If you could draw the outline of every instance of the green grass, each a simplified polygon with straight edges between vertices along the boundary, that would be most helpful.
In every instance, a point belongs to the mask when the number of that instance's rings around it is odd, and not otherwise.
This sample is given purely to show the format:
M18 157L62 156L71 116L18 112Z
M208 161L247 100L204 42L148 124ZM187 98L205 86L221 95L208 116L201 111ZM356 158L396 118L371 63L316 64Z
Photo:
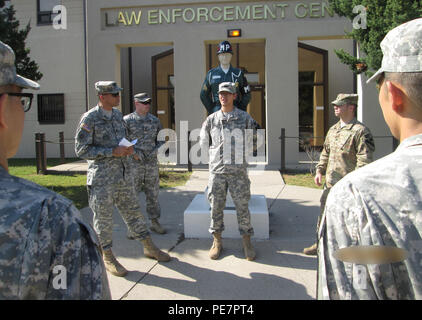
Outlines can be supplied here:
M281 174L286 184L289 185L301 186L306 187L320 189L324 189L321 185L320 187L315 184L314 180L314 176L308 171L304 171L286 170L286 172ZM322 186L324 184L325 178L323 178L323 181Z
M76 207L80 209L88 206L87 192L86 187L86 175L77 174L69 175L71 174L61 175L56 174L42 175L36 174L36 159L9 159L9 174L20 177L34 182L58 193L73 201ZM160 188L166 188L184 185L192 173L186 172L160 170ZM61 164L59 159L47 159L47 168ZM66 159L66 163L77 161L78 159Z

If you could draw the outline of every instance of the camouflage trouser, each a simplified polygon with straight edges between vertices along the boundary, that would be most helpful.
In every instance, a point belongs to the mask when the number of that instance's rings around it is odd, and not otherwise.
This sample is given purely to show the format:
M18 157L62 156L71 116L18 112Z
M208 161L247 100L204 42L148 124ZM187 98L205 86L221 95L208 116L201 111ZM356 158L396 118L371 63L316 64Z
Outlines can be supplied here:
M138 161L133 161L135 162L133 171L135 183L136 192L138 193L144 190L146 198L146 209L149 219L158 219L161 214L161 210L160 205L158 200L159 192L159 171L157 162L146 163L142 163Z
M318 236L318 233L322 217L324 211L327 198L331 188L329 188L324 185L324 189L321 196L320 201L320 213L318 217L317 227L316 230Z
M94 228L98 235L102 248L106 249L112 247L112 240L113 218L114 205L116 206L128 228L131 233L137 240L142 240L149 236L149 232L143 215L142 215L138 199L132 184L123 181L119 184L108 184L96 186L88 186L88 197L89 205L94 214L93 220L94 224Z
M253 235L254 231L252 227L248 205L250 197L250 181L246 171L242 171L236 174L218 174L210 173L208 187L208 199L211 205L211 224L209 230L210 233L221 232L224 230L224 215L223 211L226 203L227 190L229 190L236 208L239 231L241 235Z

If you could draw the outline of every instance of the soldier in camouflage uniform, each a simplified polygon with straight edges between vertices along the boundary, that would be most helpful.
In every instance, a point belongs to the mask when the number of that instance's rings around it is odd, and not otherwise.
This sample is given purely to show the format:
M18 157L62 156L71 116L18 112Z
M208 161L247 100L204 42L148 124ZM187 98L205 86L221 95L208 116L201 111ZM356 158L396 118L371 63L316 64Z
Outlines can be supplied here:
M422 299L422 122L422 19L419 18L398 26L389 32L381 43L383 54L382 66L368 82L377 81L379 90L379 100L385 120L395 138L401 141L395 152L347 175L333 187L328 197L319 232L318 258L318 299ZM360 257L365 248L376 248L381 252L392 252L398 248L407 252L407 259L382 261L382 257L376 259L370 264L364 264ZM337 249L353 247L356 258L346 257L342 259L335 258ZM350 262L342 262L348 258Z
M247 106L251 98L250 88L247 82L245 75L241 69L232 67L230 63L232 55L232 45L227 41L222 41L219 45L217 54L221 65L208 71L204 81L200 95L200 98L208 113L211 114L221 109L218 92L220 83L225 82L231 82L235 83L237 96L234 102L234 105L241 110L246 111Z
M322 181L322 176L325 175L326 179L323 192L320 201L321 205L317 225L317 231L319 226L321 217L325 206L326 199L332 187L348 173L373 161L373 154L375 147L373 137L369 129L354 117L358 100L358 95L354 94L339 94L333 103L335 115L341 119L333 126L329 130L325 139L319 162L316 167L315 183L320 186ZM303 252L308 255L317 255L317 245L316 243L310 247L304 249Z
M98 105L87 112L82 116L76 132L75 141L75 151L78 156L88 161L87 184L89 205L94 214L94 229L98 233L102 248L104 261L108 271L117 276L125 276L128 272L115 258L111 250L113 221L112 216L115 205L122 216L131 234L143 243L145 256L162 261L169 261L170 257L155 246L150 237L148 229L141 211L137 195L135 191L129 156L135 152L133 146L127 147L118 145L122 139L127 137L127 130L121 113L116 107L120 101L120 89L114 81L101 81L94 84L100 101Z
M8 172L8 159L14 156L19 146L24 125L24 113L30 110L33 94L21 94L22 89L39 89L39 84L16 74L14 53L10 47L0 41L0 203L0 300L31 299L111 299L104 265L101 258L98 240L92 228L83 221L80 213L69 200L56 193L29 181L12 176Z
M157 156L158 148L165 142L161 141L157 141L157 136L162 127L160 120L156 117L149 113L151 99L147 93L141 93L134 96L136 111L124 117L128 132L128 137L130 141L137 139L137 142L134 147L134 154L132 160L134 176L135 186L137 193L144 191L146 196L146 208L148 216L151 221L151 225L150 229L160 234L165 234L166 230L161 226L158 220L161 214L160 204L158 200L159 190L159 172Z
M239 230L243 240L243 244L246 260L255 260L255 252L251 244L250 239L254 232L250 219L248 204L250 197L250 181L248 177L244 148L247 143L252 144L252 140L243 142L245 134L245 129L256 129L256 121L246 112L234 107L233 103L236 97L236 85L232 82L224 82L219 85L219 98L222 106L220 110L208 116L201 128L200 139L201 148L205 149L209 143L209 137L211 136L212 144L209 148L209 168L208 199L211 205L211 225L209 230L214 239L212 247L209 253L211 259L217 259L221 253L222 247L221 235L224 230L223 212L226 202L227 190L229 190L236 208ZM232 138L238 135L243 143L236 143L237 138ZM244 155L240 160L239 154Z

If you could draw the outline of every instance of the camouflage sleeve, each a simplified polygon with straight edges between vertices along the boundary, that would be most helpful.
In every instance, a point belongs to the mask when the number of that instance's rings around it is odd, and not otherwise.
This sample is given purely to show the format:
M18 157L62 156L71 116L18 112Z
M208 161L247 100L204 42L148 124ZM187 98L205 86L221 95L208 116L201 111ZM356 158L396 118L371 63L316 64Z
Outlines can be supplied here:
M362 132L357 138L356 147L356 155L357 159L356 164L356 168L359 168L372 162L373 160L373 153L375 150L375 146L373 137L369 129L365 128Z
M250 87L244 74L242 70L242 75L241 79L242 79L240 83L239 84L239 90L241 95L240 104L241 108L245 111L247 110L247 105L249 104L251 97Z
M133 141L134 139L138 139L139 137L135 135L135 130L131 129L135 126L134 122L132 122L136 120L131 119L129 115L128 115L123 118L126 129L126 134L128 138L129 141ZM141 148L141 141L139 140L134 146L134 152L141 160L145 157Z
M354 193L351 186L345 183L337 183L331 190L328 196L324 211L318 236L319 242L318 254L319 258L318 275L318 299L330 300L345 299L350 299L352 292L353 276L350 269L352 265L348 263L347 264L335 258L334 254L338 249L357 245L357 230L358 226L353 213L357 208L355 199L353 197Z
M211 86L208 80L208 78L210 74L210 72L208 72L202 85L200 96L201 101L205 107L208 112L208 114L211 114L212 112L213 106L214 108L213 102L211 98Z
M68 200L58 196L54 196L43 199L42 206L38 207L37 211L31 212L31 219L22 222L24 228L28 228L28 233L25 242L25 248L21 258L21 268L17 282L19 286L18 299L57 300L76 300L111 299L110 292L105 269L99 249L99 244L95 234L91 227L83 222L80 213Z
M355 246L375 246L384 245L391 241L391 243L401 243L392 241L392 235L397 233L395 224L385 223L382 222L391 220L383 214L384 210L378 210L379 201L372 201L371 197L366 197L366 193L360 188L355 185L346 177L335 185L329 193L318 235L319 242L318 249L318 299L365 300L401 299L399 292L402 284L409 283L409 274L401 274L398 270L406 270L406 266L400 263L366 264L339 261L335 256L335 252L339 249Z
M75 140L75 152L77 156L83 159L90 160L94 160L99 158L108 157L112 157L113 148L108 148L96 145L95 146L94 139L93 140L95 128L94 121L89 118L91 117L85 116L81 120L76 131Z
M322 174L323 175L325 175L328 163L329 155L330 151L329 142L329 133L328 133L323 145L322 151L321 152L319 161L317 165L316 166L316 172L318 172Z
M51 258L52 276L49 280L47 291L47 299L71 299L90 300L109 299L111 298L105 269L99 247L99 243L94 232L90 226L83 222L79 211L72 204L63 213L52 218L50 225L52 234L52 241L54 245ZM66 284L60 282L60 276L67 280Z
M245 150L249 150L256 154L258 148L257 144L258 138L258 129L260 129L260 125L256 122L256 120L252 118L248 113L247 116L247 128L248 130L252 130L252 134L247 134L245 138L245 143L250 147Z
M200 146L202 150L207 150L209 149L210 137L210 121L208 117L203 123L201 128L200 135Z
M165 144L165 141L158 141L158 136L159 132L163 129L162 125L159 119L156 121L158 122L157 126L157 130L156 135L157 133L156 140L156 146L154 150L158 150L161 146Z

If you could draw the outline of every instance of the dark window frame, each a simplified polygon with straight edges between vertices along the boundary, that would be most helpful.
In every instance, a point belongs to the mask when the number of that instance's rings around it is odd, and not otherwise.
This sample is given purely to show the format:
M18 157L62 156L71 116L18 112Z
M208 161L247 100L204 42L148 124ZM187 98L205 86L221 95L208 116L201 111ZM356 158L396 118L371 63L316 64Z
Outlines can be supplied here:
M65 106L64 93L56 93L52 94L37 94L37 102L38 120L39 124L65 124ZM51 109L48 107L57 108L57 101L50 102L52 105L43 106L42 99L45 97L53 97L60 99L59 103L62 105L61 110L55 109L57 110L43 110L43 108Z
M53 12L51 11L41 11L40 8L40 1L42 0L37 0L37 26L48 26L53 24ZM46 18L44 17L48 17L48 21L43 21L42 18Z

